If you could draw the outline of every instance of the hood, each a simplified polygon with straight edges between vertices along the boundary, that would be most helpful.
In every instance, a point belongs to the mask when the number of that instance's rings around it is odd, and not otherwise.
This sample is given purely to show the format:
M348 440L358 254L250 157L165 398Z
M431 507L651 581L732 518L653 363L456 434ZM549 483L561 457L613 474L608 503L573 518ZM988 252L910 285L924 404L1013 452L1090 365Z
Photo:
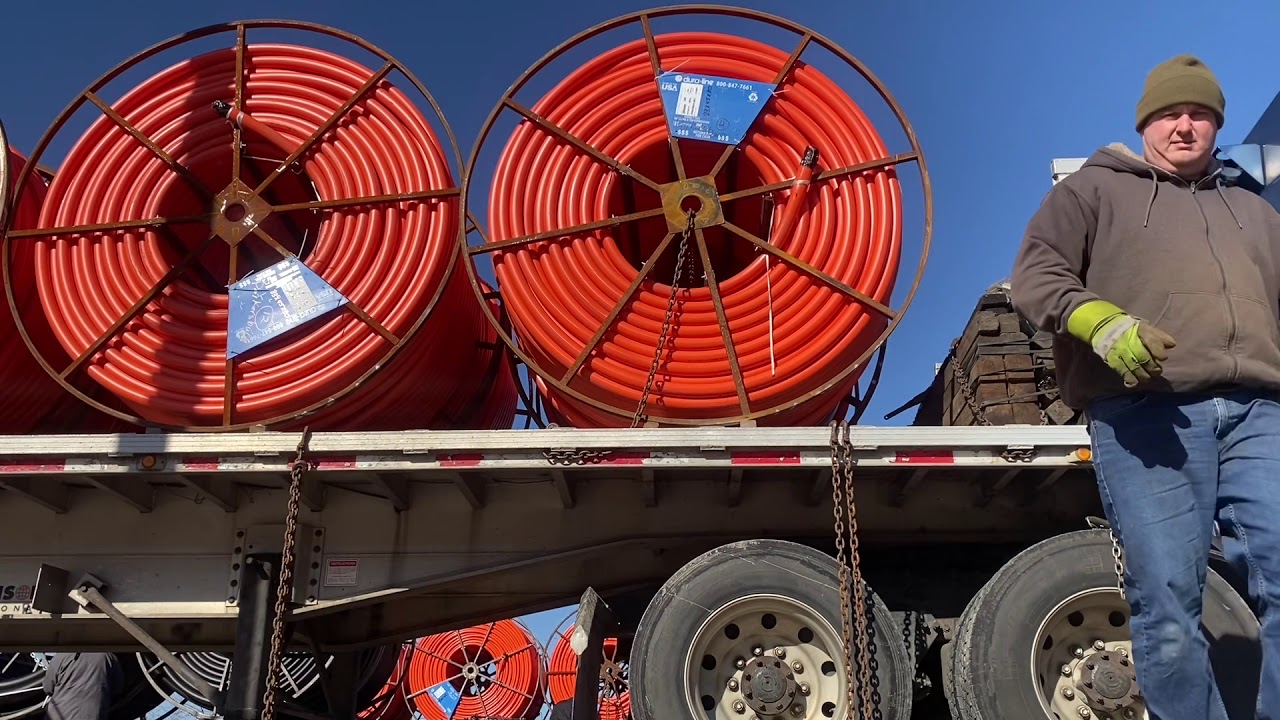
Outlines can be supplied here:
M1148 227L1151 212L1162 182L1171 182L1186 187L1202 188L1212 184L1238 224L1243 227L1223 192L1224 182L1230 182L1224 175L1222 162L1215 157L1211 160L1207 175L1194 183L1190 182L1171 172L1150 163L1123 143L1117 142L1100 148L1091 155L1081 168L1100 167L1117 172L1128 173L1148 178L1151 182L1151 192L1145 208L1143 227Z
M1119 172L1126 172L1147 177L1154 176L1160 180L1177 181L1189 186L1191 183L1177 175L1150 163L1123 143L1117 142L1100 148L1086 161L1082 167L1098 166ZM1222 163L1216 157L1211 160L1208 174L1196 184L1202 184L1218 176L1222 168Z

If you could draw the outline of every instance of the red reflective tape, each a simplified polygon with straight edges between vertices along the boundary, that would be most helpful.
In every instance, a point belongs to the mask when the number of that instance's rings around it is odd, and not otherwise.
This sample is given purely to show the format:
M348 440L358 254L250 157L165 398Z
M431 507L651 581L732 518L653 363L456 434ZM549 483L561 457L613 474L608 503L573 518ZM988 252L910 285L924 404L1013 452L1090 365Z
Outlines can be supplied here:
M799 451L774 451L743 451L731 453L731 465L762 465L766 466L787 465L798 465L802 463Z
M323 456L316 460L312 461L312 468L320 470L334 470L355 469L357 465L357 456Z
M652 455L648 452L624 451L622 452L611 452L604 456L599 462L599 464L606 465L643 465Z
M934 465L941 464L949 465L955 463L955 458L953 452L948 450L920 450L918 451L898 451L895 456L894 463L901 464L930 464Z
M182 458L181 463L184 469L189 470L214 471L220 469L220 459L216 457L191 457L191 458Z
M7 473L19 474L26 473L61 472L65 470L65 460L58 460L56 461L0 462L0 474Z
M442 467L472 467L479 466L484 459L484 455L479 453L474 453L468 454L463 453L459 454L446 454L438 455L437 459Z

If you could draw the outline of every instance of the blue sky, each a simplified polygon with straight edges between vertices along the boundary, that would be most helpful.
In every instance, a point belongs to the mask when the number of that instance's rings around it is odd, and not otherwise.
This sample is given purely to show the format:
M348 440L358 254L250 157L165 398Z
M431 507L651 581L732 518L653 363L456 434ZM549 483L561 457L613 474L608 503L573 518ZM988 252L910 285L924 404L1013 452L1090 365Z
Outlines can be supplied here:
M1048 187L1051 158L1081 156L1113 140L1137 144L1132 115L1145 74L1156 63L1182 51L1200 55L1217 74L1229 99L1221 143L1239 142L1280 89L1263 68L1268 29L1280 26L1280 4L1270 0L1242 0L1218 4L1173 0L1157 3L1080 0L1071 3L980 0L946 3L922 0L871 3L757 0L735 4L777 13L827 35L865 63L899 101L920 139L932 178L935 207L933 249L920 291L890 344L888 369L866 422L873 422L924 387L984 288L1006 276L1024 225ZM260 17L301 19L336 26L381 46L412 69L438 99L466 155L485 116L516 76L551 47L599 21L650 6L637 0L540 2L488 1L396 3L319 0L259 3L251 5L161 2L98 3L72 0L5 4L6 41L0 50L6 88L0 96L0 115L16 148L28 153L55 116L99 74L155 41L210 23ZM554 611L531 619L536 631L544 638L565 613ZM908 204L908 217L920 217L919 203ZM910 423L910 412L892 422ZM43 159L56 167L57 153Z

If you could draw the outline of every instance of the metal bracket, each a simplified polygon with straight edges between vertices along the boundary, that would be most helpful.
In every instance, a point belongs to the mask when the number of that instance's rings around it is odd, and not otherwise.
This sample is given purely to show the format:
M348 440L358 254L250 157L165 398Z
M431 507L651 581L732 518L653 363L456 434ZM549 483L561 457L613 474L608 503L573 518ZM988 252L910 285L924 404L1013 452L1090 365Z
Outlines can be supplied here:
M318 603L318 588L325 543L325 529L299 523L295 549L294 581L290 600L293 605L314 605ZM262 525L237 528L234 534L228 566L227 607L238 607L240 592L240 569L248 556L256 554L277 554L282 552L284 525Z
M97 610L105 614L137 640L167 666L180 676L204 697L214 703L215 707L222 706L221 694L197 675L190 668L104 597L100 590L107 588L104 582L87 572L67 594L83 608L90 611ZM67 575L66 571L54 568L61 571L63 578ZM51 580L58 573L54 573L49 576Z

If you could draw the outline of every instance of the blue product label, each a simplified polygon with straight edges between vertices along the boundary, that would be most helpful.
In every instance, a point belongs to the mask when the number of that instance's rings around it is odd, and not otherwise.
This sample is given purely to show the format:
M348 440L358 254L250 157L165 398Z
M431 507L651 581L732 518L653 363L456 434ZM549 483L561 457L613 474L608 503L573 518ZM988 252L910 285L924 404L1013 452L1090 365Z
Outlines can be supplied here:
M447 680L432 687L428 691L429 695L446 715L446 716L452 718L461 700L460 692L453 686L451 682Z
M347 303L347 299L297 259L289 258L248 276L229 287L227 358L233 358L263 343Z
M755 82L722 77L686 74L669 71L657 77L670 133L674 137L702 140L731 145L740 143L765 104L776 90L776 84Z

